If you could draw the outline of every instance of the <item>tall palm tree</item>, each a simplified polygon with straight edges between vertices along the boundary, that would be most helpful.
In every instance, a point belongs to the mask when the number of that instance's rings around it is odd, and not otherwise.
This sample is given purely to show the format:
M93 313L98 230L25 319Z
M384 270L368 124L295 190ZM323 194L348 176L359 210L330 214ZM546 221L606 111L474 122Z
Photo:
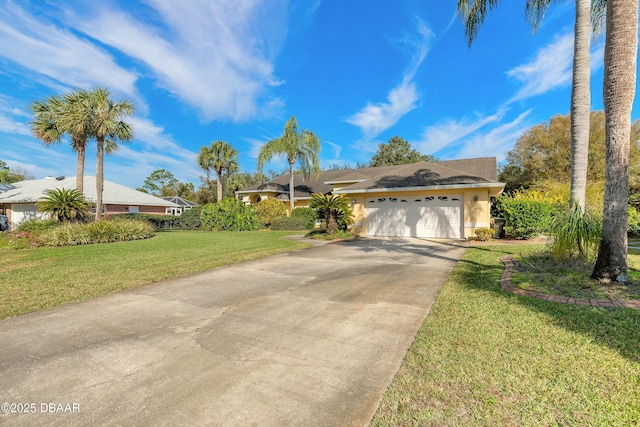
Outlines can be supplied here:
M115 102L110 98L110 91L106 88L98 88L90 91L79 89L77 102L83 107L78 109L77 122L88 123L88 135L96 139L97 145L96 176L96 221L102 218L104 175L104 152L110 153L118 149L118 141L131 141L134 136L132 125L120 119L133 115L134 109L133 103L127 99Z
M259 153L257 161L257 168L260 173L267 162L275 157L281 157L286 156L289 165L290 175L289 193L290 205L290 212L293 212L294 206L294 167L297 163L306 175L312 171L317 174L320 170L318 156L321 147L319 138L310 130L299 130L296 118L293 115L286 124L283 134L278 138L269 141L262 146Z
M222 179L223 173L227 174L237 171L238 167L237 157L238 153L230 144L224 141L219 140L211 143L210 147L202 146L198 158L198 165L207 172L212 169L215 171L217 180L217 202L223 199L223 186Z
M87 136L87 124L82 115L82 106L79 101L77 91L66 94L61 97L52 96L47 98L44 102L35 101L30 105L33 113L33 119L30 124L33 134L47 146L59 143L66 133L71 139L71 147L77 154L76 188L78 192L83 193L83 183Z
M598 256L592 276L595 279L622 282L627 281L627 215L629 160L632 104L635 96L638 37L638 0L607 0L604 84L603 93L606 121L606 161L604 211L602 234Z
M594 19L594 28L599 29L606 6L606 0L593 0L593 16L591 6L592 0L576 0L576 18L574 32L574 48L571 105L571 145L572 149L571 162L571 205L576 204L580 206L583 213L585 210L588 157L590 105L590 53L591 19L592 15ZM475 39L477 34L489 11L497 7L499 0L458 0L458 12L464 23L469 46ZM526 16L535 32L552 0L526 0Z

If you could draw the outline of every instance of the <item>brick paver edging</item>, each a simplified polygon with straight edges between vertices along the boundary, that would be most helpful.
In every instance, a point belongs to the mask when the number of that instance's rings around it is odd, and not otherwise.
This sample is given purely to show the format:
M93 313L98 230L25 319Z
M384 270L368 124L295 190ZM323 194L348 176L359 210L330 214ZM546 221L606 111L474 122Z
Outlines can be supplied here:
M504 263L505 267L500 280L501 287L506 291L518 295L527 296L538 299L579 306L608 307L623 307L635 309L640 309L640 300L626 300L613 298L609 299L583 298L576 298L564 296L548 294L539 292L521 289L514 287L511 282L511 275L515 264L511 255L500 257L500 261Z

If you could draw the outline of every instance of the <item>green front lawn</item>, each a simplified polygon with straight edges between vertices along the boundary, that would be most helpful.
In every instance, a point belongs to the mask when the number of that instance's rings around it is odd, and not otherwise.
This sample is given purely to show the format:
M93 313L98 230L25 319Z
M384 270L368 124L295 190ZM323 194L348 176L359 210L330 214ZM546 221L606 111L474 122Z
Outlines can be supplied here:
M505 254L519 254L537 250L533 245L517 246L470 247L446 283L375 415L372 426L621 426L640 425L640 311L628 309L607 309L570 306L517 296L504 292L498 284L504 266L498 259Z
M16 250L0 244L0 319L54 307L71 302L83 300L148 283L176 277L217 267L306 247L305 243L285 239L285 235L296 234L292 232L225 232L172 231L157 233L153 238L135 241L81 246Z

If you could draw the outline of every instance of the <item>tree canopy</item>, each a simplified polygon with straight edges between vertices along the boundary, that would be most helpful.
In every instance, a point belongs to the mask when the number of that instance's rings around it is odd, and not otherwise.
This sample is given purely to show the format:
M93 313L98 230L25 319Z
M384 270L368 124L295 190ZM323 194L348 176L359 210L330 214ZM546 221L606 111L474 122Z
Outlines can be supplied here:
M422 154L412 148L409 142L398 136L394 136L386 143L379 144L376 152L369 164L370 167L387 166L415 163L421 161L425 161L429 162L438 160L434 156Z
M194 185L191 183L184 183L175 178L175 176L171 172L164 169L156 169L146 178L142 187L137 188L137 190L160 197L177 196L192 200L194 191Z
M570 131L571 124L569 115L557 115L548 122L544 122L529 129L518 139L514 147L506 156L507 163L501 167L500 180L507 183L506 189L530 188L542 182L551 180L568 184L570 179L571 136ZM602 182L605 178L605 159L606 147L605 136L606 132L604 111L591 111L590 126L588 171L587 179L589 183ZM640 120L632 123L630 161L631 165L640 165ZM630 171L630 187L640 187L640 166L631 166Z
M10 168L4 161L0 160L0 183L12 183L35 178L33 174L25 169L19 168Z

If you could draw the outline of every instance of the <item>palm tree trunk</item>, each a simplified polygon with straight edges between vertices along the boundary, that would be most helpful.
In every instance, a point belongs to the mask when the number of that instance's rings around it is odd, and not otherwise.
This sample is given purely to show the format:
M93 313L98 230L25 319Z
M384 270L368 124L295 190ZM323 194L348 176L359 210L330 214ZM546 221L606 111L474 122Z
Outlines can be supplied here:
M99 137L97 140L97 151L96 174L96 221L100 221L102 218L102 200L103 196L104 174L103 170L104 162L104 138Z
M328 215L327 226L327 230L328 234L332 235L336 233L338 226L336 218L334 213L330 212Z
M83 188L84 166L86 154L86 143L75 143L78 155L76 177L76 187L77 191L83 194Z
M221 172L216 171L217 181L217 202L220 202L222 199L222 176Z
M295 162L293 163L289 162L290 168L290 196L289 194L290 200L290 207L289 214L291 217L294 207L294 199L295 195L294 182L294 166Z
M585 213L586 197L586 188L588 161L588 154L590 123L590 50L591 25L590 18L590 0L576 0L576 16L574 42L573 73L571 104L571 186L570 194L572 205L576 202Z
M604 213L601 243L592 277L599 280L623 282L627 281L627 215L629 158L630 145L631 113L636 83L636 68L638 37L638 0L608 0L607 9L604 84L604 103L606 119L606 159Z

